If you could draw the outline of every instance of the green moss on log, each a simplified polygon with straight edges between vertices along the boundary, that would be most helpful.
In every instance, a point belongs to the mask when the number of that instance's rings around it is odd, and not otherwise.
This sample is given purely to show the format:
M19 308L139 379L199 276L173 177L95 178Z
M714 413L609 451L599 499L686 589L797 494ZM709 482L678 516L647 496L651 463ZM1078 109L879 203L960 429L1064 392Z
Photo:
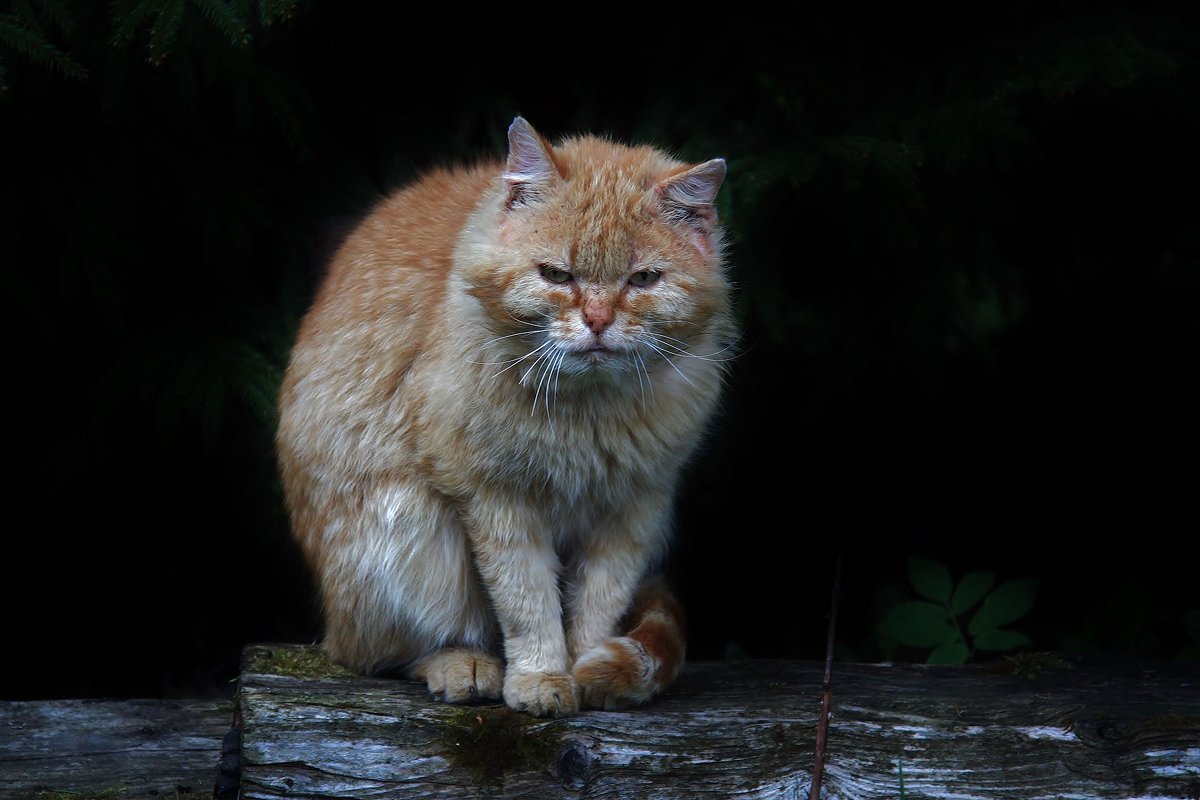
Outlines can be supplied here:
M1011 666L1011 674L1021 676L1031 681L1035 680L1044 673L1053 673L1059 671L1073 669L1073 665L1059 654L1044 652L1032 652L1004 656L1004 660Z
M446 706L440 715L443 724L440 728L442 754L456 767L469 770L480 785L496 788L503 785L505 773L511 771L530 773L552 768L562 744L560 726L513 710L503 705L481 706Z
M281 648L259 647L248 652L246 662L243 666L243 672L282 675L299 678L342 678L352 676L351 672L330 661L321 647L317 645L309 645L299 646L289 645Z

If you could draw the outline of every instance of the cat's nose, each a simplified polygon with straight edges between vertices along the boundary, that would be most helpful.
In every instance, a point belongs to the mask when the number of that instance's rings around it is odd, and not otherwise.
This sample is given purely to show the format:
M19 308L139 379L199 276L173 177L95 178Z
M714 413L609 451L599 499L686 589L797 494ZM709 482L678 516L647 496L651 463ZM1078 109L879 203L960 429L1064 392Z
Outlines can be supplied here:
M615 311L612 305L601 300L595 299L590 299L584 304L583 315L585 323L594 334L599 335L611 325L615 316Z

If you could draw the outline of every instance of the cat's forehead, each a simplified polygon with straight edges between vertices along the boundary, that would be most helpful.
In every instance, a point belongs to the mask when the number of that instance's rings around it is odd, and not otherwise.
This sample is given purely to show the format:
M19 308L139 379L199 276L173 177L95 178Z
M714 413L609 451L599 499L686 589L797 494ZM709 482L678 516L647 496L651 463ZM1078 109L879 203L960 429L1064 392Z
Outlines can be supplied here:
M610 197L625 195L631 197L645 197L659 180L679 168L682 164L651 147L622 145L593 137L583 137L565 142L555 147L555 159L574 194L581 197L593 196L597 191Z
M563 206L561 220L565 223L561 231L572 267L600 278L622 280L641 255L650 248L658 228L659 214L654 188L662 177L677 168L678 163L649 148L627 147L589 138L560 146L556 151L564 172L559 199Z

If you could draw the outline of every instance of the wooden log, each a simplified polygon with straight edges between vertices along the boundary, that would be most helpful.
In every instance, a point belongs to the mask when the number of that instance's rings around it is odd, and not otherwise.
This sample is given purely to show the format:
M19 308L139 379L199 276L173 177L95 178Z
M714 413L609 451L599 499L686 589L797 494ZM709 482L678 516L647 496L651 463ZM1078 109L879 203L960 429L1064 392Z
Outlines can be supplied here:
M232 703L220 701L110 700L0 701L0 798L27 800L132 800L136 798L211 798L224 736L229 732L233 722Z
M590 711L561 720L537 720L499 705L451 706L433 702L423 688L407 681L353 677L328 664L314 648L259 644L246 649L239 691L242 726L241 798L265 798L803 798L810 785L823 665L816 663L757 661L689 664L674 688L648 707L619 713ZM988 667L836 664L822 797L858 800L908 798L1056 800L1066 798L1183 800L1200 797L1200 672L1194 663L1125 663L1031 657Z

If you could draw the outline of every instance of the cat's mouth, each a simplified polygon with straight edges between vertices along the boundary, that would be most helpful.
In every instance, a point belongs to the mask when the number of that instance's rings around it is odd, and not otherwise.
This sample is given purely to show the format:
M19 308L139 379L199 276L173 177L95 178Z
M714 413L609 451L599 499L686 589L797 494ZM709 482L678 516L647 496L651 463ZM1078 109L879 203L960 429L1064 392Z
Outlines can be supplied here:
M598 343L594 343L586 347L576 350L576 355L585 361L591 363L600 363L616 355L616 351L612 348L606 345Z

